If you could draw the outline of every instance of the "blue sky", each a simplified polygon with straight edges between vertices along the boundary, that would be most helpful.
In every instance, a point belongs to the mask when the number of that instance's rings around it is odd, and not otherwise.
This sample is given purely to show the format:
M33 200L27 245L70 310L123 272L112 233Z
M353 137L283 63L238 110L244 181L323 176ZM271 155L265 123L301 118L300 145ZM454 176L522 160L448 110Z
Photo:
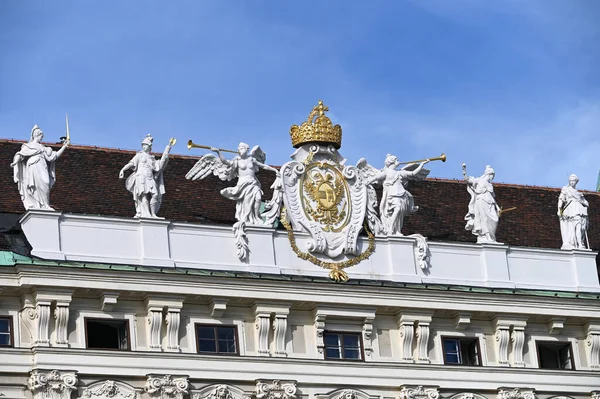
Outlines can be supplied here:
M301 123L320 98L330 107L332 119L343 126L342 154L353 164L361 157L380 168L388 151L405 161L447 153L448 163L431 163L431 177L460 178L463 160L472 176L480 174L487 163L495 167L498 182L559 187L566 184L569 173L580 175L580 188L595 189L600 159L600 0L434 0L322 1L318 2L261 0L128 1L0 0L0 137L27 139L33 123L40 125L50 141L64 134L64 113L68 111L74 144L138 149L145 133L155 136L155 150L160 151L172 135L180 140L172 152L190 154L185 147L186 140L234 149L239 141L262 145L270 164L282 165L292 152L288 131L291 124Z

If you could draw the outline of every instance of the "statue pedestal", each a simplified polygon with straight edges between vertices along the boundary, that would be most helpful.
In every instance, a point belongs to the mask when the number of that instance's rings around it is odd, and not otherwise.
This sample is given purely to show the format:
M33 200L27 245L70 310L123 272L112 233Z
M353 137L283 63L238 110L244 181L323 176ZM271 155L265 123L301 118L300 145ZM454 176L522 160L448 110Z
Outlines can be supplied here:
M286 232L266 227L247 226L246 231L249 240L250 254L247 263L240 262L236 254L235 240L229 226L215 226L186 223L176 223L161 219L141 219L65 214L57 211L28 211L21 220L23 230L32 248L32 255L45 259L59 261L95 262L119 265L139 265L166 268L182 268L325 277L329 276L329 271L299 258L292 249ZM375 250L371 257L355 266L345 269L351 279L378 280L400 282L506 288L538 289L583 292L600 292L595 260L597 252L586 250L569 250L514 247L498 244L481 244L438 242L429 242L430 266L427 270L420 267L415 251L417 242L411 237L377 237ZM295 232L298 249L305 252L310 238L305 232ZM368 247L368 239L360 237L358 248L361 253ZM347 259L343 256L335 261Z

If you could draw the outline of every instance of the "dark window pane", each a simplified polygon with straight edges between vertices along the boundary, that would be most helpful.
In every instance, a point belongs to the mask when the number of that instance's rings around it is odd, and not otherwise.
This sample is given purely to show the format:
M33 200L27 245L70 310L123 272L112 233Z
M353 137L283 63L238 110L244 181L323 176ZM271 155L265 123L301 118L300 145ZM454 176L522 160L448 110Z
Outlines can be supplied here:
M234 340L235 334L235 329L230 327L217 327L217 331L218 339L222 340L223 339Z
M339 349L337 348L333 348L327 347L326 350L326 357L329 358L337 359L341 358Z
M358 348L359 346L359 339L358 335L352 334L353 335L344 334L343 337L343 341L344 347L349 347Z
M337 334L325 334L324 339L326 347L327 346L339 346L339 335Z
M113 320L86 320L86 328L88 348L95 349L128 349L127 335L128 329L126 321L122 320L117 321Z
M0 346L7 346L11 345L10 339L10 335L8 334L2 333L4 334L0 334Z
M444 352L450 352L457 353L459 348L458 347L458 340L455 340L445 339L443 343Z
M345 348L344 351L344 358L349 359L359 359L361 358L361 354L359 349L351 349Z
M205 340L201 339L198 344L199 346L199 351L201 352L205 352L216 353L217 351L216 345L216 341L212 340Z
M219 340L218 343L219 352L224 353L237 353L236 348L235 341L231 340Z
M10 320L6 318L0 318L0 333L8 333L10 330L10 324L9 322Z
M445 357L446 361L446 363L455 364L460 364L459 357L459 355L458 354L446 353Z
M198 338L205 339L215 339L215 328L213 327L198 327Z

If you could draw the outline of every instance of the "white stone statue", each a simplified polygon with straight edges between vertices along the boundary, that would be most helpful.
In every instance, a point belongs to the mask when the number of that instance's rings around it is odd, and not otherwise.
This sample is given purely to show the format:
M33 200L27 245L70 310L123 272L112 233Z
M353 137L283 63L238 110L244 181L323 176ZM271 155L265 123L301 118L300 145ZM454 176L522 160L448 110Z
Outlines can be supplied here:
M471 197L468 207L468 212L465 217L466 223L465 229L470 231L477 236L477 243L496 243L496 231L501 210L495 199L493 186L491 182L495 178L495 173L491 166L487 165L483 175L479 177L472 177L467 175L466 168L466 163L462 165L464 179L467 184L467 189Z
M233 187L228 187L220 191L221 195L228 199L236 201L236 220L247 225L263 225L260 210L262 195L261 185L256 176L257 172L261 169L269 170L279 175L279 170L265 164L266 156L259 146L255 146L250 150L249 145L243 142L238 145L238 155L230 160L226 159L218 148L210 147L211 151L216 152L218 157L212 154L204 155L186 175L186 179L198 180L203 179L211 174L218 176L222 181L229 181L237 177L237 184Z
M588 208L589 204L581 192L575 188L579 180L576 174L569 175L569 184L563 187L559 196L557 214L559 218L562 239L563 243L561 249L584 249L589 247L589 241L586 247L588 223Z
M156 218L162 202L162 197L165 193L163 174L167 164L170 150L177 140L171 138L160 159L158 160L151 154L153 139L149 133L142 141L142 150L137 153L121 170L118 178L123 179L127 170L133 169L133 173L126 179L126 189L132 193L136 210L135 218L143 217Z
M63 153L70 143L69 139L64 140L62 147L58 151L54 151L41 143L43 136L43 132L36 124L31 131L31 136L29 142L22 145L21 150L15 154L11 166L14 171L14 180L17 184L23 204L26 210L35 209L54 210L50 205L50 192L56 180L55 166L55 162Z
M237 255L240 260L247 261L249 254L249 246L245 231L245 225L272 225L273 217L267 216L267 220L263 221L260 211L263 191L256 175L260 169L268 170L276 173L277 177L276 182L280 180L280 175L277 169L265 164L266 155L257 144L251 151L248 144L241 142L238 146L238 155L229 161L222 154L221 149L214 147L208 147L219 156L209 154L203 155L186 175L186 179L196 180L203 179L212 174L224 181L230 181L237 177L237 184L233 187L228 187L221 190L221 195L228 199L236 201L236 210L235 217L237 221L233 226L233 230L236 241ZM281 196L278 190L274 189L274 196ZM270 202L276 202L274 197Z
M397 168L400 164L396 156L388 154L385 160L385 167L367 181L367 186L377 182L382 182L383 188L383 194L381 199L379 208L381 220L387 235L391 235L402 236L401 230L403 226L404 218L409 214L417 211L419 207L414 205L413 195L404 188L410 179L415 180L422 180L426 178L430 170L424 169L424 165L430 162L428 159L418 164L410 164L399 170Z

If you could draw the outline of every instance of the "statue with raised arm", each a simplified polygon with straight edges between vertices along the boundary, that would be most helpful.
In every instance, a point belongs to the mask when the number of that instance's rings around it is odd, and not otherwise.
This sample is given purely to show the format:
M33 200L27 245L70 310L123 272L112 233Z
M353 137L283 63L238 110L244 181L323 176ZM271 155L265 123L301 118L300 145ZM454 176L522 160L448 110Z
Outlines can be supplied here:
M477 236L477 243L496 243L496 231L501 210L495 199L494 190L493 186L491 182L495 177L495 173L491 166L487 165L483 175L479 177L472 177L467 175L466 168L466 164L462 163L462 167L464 180L467 184L467 189L471 197L468 207L468 212L465 217L466 223L465 229L470 231Z
M142 150L137 153L121 170L119 174L119 178L124 179L126 170L133 169L133 171L126 181L126 189L132 193L136 210L135 218L143 217L156 218L162 202L162 197L165 193L164 179L163 174L167 164L170 150L177 140L171 138L160 159L158 160L151 154L153 141L153 137L149 134L142 140Z
M218 155L209 154L203 155L186 175L186 179L196 180L203 179L212 174L224 181L230 181L237 177L237 184L233 187L228 187L221 190L221 195L236 202L236 208L235 217L237 221L233 226L233 231L236 238L236 243L238 258L243 261L247 260L249 252L248 241L245 234L245 225L272 225L272 220L263 221L260 211L263 191L256 175L260 169L268 170L276 173L279 181L279 170L265 164L266 155L257 144L251 150L248 144L241 142L238 146L238 155L230 160L223 157L221 148L207 147ZM195 146L199 148L206 148L206 146Z
M381 221L384 229L387 235L391 235L402 236L403 221L406 216L417 211L419 207L414 205L414 200L412 194L405 189L409 180L422 180L426 178L430 170L424 169L424 165L430 162L429 158L419 164L412 163L400 169L396 169L400 164L396 156L388 154L385 160L385 167L369 179L366 184L371 185L380 181L383 187L383 194L381 199L379 208Z
M32 129L29 142L23 144L20 150L15 155L11 164L14 174L14 180L17 184L23 204L26 210L35 209L50 210L54 210L50 205L50 192L56 180L55 166L55 162L63 153L70 143L69 138L65 139L61 148L57 152L41 143L44 133L36 124Z
M558 201L558 209L557 214L559 218L562 239L563 243L561 249L585 249L589 247L589 241L586 246L588 223L588 208L589 204L581 192L575 188L579 180L576 174L569 175L569 184L561 189Z
M242 142L238 146L238 155L230 160L226 159L218 148L212 147L209 148L218 155L208 154L200 158L196 164L186 175L186 179L196 180L203 179L211 174L218 176L222 181L229 181L237 177L237 184L233 187L228 187L220 191L221 195L236 202L236 210L235 217L237 221L249 225L264 225L260 213L260 207L263 194L260 183L256 176L257 172L262 168L279 174L278 170L265 164L266 156L259 146L254 146L251 151L248 144Z

